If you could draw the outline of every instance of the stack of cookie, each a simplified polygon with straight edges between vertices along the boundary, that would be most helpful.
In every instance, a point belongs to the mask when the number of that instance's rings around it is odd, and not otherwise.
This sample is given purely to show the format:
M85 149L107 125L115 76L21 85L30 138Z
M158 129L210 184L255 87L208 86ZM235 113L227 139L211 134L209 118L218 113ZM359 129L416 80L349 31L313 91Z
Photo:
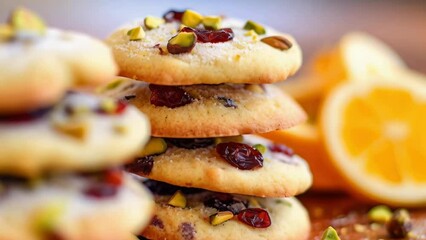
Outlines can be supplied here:
M41 19L26 9L17 9L12 14L8 23L0 26L0 239L15 240L59 239L76 240L86 239L111 240L130 240L133 234L149 222L154 206L150 193L134 180L122 174L120 166L133 157L148 139L150 129L148 121L137 109L114 100L68 91L72 87L93 85L113 79L117 69L109 48L101 42L81 34L46 28Z
M102 90L105 94L133 104L150 118L152 129L152 138L133 163L127 165L126 169L130 172L149 179L143 183L154 193L156 204L155 215L151 223L142 233L143 237L154 239L306 239L309 233L309 220L305 209L293 196L302 193L311 185L312 178L307 164L288 148L248 134L259 133L291 127L305 120L305 114L293 100L271 84L294 74L301 65L301 50L293 38L251 21L246 22L215 16L204 16L192 10L182 12L170 11L160 18L150 16L141 21L136 21L117 30L107 40L119 65L121 75L135 80L122 78L107 85Z

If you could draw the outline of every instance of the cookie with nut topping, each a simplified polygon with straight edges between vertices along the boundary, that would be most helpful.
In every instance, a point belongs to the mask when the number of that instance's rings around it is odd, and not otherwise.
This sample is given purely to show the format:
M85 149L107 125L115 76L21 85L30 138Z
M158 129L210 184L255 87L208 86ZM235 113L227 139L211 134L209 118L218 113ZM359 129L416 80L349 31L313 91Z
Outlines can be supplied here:
M274 144L268 140L251 135L234 137L191 139L157 138L152 138L134 161L126 165L125 169L130 172L151 179L161 181L180 186L200 188L218 192L242 194L263 197L290 197L302 193L308 189L312 183L312 176L307 163L289 148L283 145Z
M130 233L136 234L142 228L148 224L152 216L154 208L154 202L150 193L137 182L129 176L122 176L121 170L110 171L81 175L64 175L40 179L36 181L0 176L0 239L20 240L25 239L67 239L71 240L92 239L114 240L123 239L129 239Z
M181 12L171 11L167 13L153 24L150 17L130 23L118 29L107 39L107 43L111 46L116 60L120 68L120 75L160 85L181 85L235 83L259 84L272 83L283 80L292 75L298 70L301 64L302 54L299 46L293 37L253 21L244 21L216 16L204 16L192 10L188 10Z
M228 240L241 239L261 240L265 239L274 240L303 240L308 238L310 227L309 219L306 209L294 198L261 198L212 192L199 189L192 189L180 188L159 182L147 181L146 185L153 190L156 204L155 213L150 225L141 234L148 239L160 239L183 240L197 239L201 240L220 239ZM178 206L171 204L178 193L187 204Z
M122 164L134 156L148 139L150 131L148 119L135 108L119 101L107 98L101 98L85 94L69 92L62 101L53 106L22 114L4 116L0 116L0 174L6 174L30 177L38 176L51 171L59 172L80 171L95 171L108 167Z
M134 105L149 117L152 127L152 135L158 137L187 138L196 138L226 136L265 132L292 127L306 120L306 115L297 103L275 86L271 85L241 84L201 85L181 86L161 86L122 78L99 89L104 94L122 100Z
M104 43L89 36L79 33L48 28L38 16L25 9L16 9L11 15L7 24L0 25L0 115L5 115L26 112L51 105L60 100L68 88L75 86L94 85L111 81L117 72L117 68L110 50Z

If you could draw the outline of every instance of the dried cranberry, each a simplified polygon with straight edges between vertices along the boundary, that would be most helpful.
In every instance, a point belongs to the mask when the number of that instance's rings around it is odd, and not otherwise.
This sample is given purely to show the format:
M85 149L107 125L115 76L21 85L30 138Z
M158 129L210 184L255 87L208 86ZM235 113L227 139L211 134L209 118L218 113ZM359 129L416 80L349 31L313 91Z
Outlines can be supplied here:
M170 10L164 14L163 17L166 22L179 21L181 22L184 11Z
M115 196L116 195L118 191L118 187L114 185L107 183L103 183L95 182L90 185L83 191L86 196L98 199L106 198Z
M176 191L180 190L182 193L187 194L193 194L203 192L206 190L195 188L189 188L181 187L162 182L153 180L148 180L143 182L143 183L153 194L160 195L173 195Z
M46 115L52 108L51 106L47 107L46 107L38 109L28 112L15 114L9 115L0 115L0 122L11 123L19 123L26 122L38 119Z
M232 195L223 193L217 193L206 198L204 202L205 206L217 209L219 211L231 211L234 215L237 214L248 206L248 201L244 201L234 198Z
M107 170L104 174L104 181L109 184L116 186L121 186L123 182L123 173L121 169L110 169L112 170Z
M261 153L256 149L246 144L234 142L228 142L224 143L220 143L216 145L216 152L224 159L229 163L235 167L242 170L249 170L261 167L263 166L263 157Z
M239 212L237 216L239 221L240 221L247 225L257 228L266 228L270 226L271 224L271 220L269 215L267 211L263 209L259 208L249 208L243 210Z
M133 162L126 165L125 166L125 170L132 173L143 175L149 175L151 172L154 164L154 160L152 155L151 155L140 158L138 158Z
M225 107L230 108L235 108L233 109L237 108L237 106L233 100L233 99L221 96L218 96L217 98Z
M180 138L165 138L165 140L167 143L180 148L191 149L202 148L210 146L214 144L215 142L214 138L190 138L186 139Z
M191 103L195 100L186 91L179 87L173 86L165 86L150 84L149 87L151 91L150 102L152 104L159 107L164 106L171 108L174 108L186 105Z
M189 27L185 27L180 30L182 32L194 32L197 36L197 40L198 42L207 43L213 43L226 42L231 40L234 38L234 34L232 29L230 28L225 28L217 30L212 30L194 29Z
M277 152L282 153L288 156L292 157L294 155L294 151L290 148L282 144L275 144L268 146L269 150L273 152Z

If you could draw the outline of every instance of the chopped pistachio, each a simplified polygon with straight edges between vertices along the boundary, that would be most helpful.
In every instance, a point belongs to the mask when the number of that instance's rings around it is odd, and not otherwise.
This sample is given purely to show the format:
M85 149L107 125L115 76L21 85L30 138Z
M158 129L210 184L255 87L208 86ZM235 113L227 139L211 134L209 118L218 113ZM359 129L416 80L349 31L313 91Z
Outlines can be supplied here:
M292 47L292 43L287 39L281 36L272 36L270 37L266 37L260 40L263 42L274 48L281 50L287 50L291 48Z
M249 20L245 23L245 24L243 28L246 30L254 30L258 35L262 35L266 33L266 32L265 28L261 25L253 21Z
M19 33L23 32L27 33L31 33L39 35L44 35L46 31L46 26L43 21L38 15L31 11L27 9L23 8L16 8L12 13L9 19L9 23L15 31Z
M368 217L371 222L384 223L389 221L392 217L392 213L389 207L388 207L384 205L380 205L373 207L368 213Z
M59 219L63 213L65 208L65 203L63 202L52 202L50 203L46 203L43 208L36 212L34 222L36 231L43 233L47 231L53 230L59 222Z
M230 211L223 211L219 212L210 216L209 219L210 219L210 223L214 226L221 224L233 218L234 216L232 212Z
M144 24L147 29L150 30L157 28L161 25L165 23L165 20L162 18L151 16L147 16L144 20Z
M288 206L289 207L293 206L292 205L290 202L283 199L277 199L276 198L275 203L279 204L283 204Z
M83 140L86 138L88 131L88 124L84 122L64 121L53 121L53 126L56 130L60 132L76 139Z
M132 41L138 41L142 40L145 36L145 32L141 26L140 26L133 28L128 31L127 34L129 36L129 40Z
M169 199L168 204L175 207L185 208L187 203L186 199L182 192L179 190L175 192L173 196Z
M233 142L242 142L243 140L243 136L239 135L238 136L222 137L215 138L215 143L216 145L220 143Z
M150 155L159 154L164 153L167 149L167 144L165 140L163 138L151 137L151 138L144 148L138 155L138 157L144 157Z
M96 90L99 93L103 93L107 91L112 90L116 88L122 84L123 82L123 80L121 79L117 79L119 80L115 80L108 83L106 85L102 86Z
M0 41L6 41L14 37L14 32L11 26L9 25L4 24L0 24Z
M264 154L265 153L267 149L264 145L260 144L257 144L253 145L253 148L257 149L261 154Z
M335 229L333 227L329 226L324 232L322 236L321 240L340 240L340 238L337 233Z
M169 40L167 45L167 49L169 53L174 54L186 53L191 52L195 45L197 40L195 33L191 32L180 32Z
M220 28L221 22L222 20L220 16L206 16L202 19L202 23L205 29L214 30L216 30Z
M116 112L118 106L116 101L112 99L108 98L104 98L106 99L102 99L102 101L100 103L100 109L106 113L107 113L111 114Z
M201 14L195 11L189 9L185 11L182 16L182 23L187 26L193 28L197 27L202 21L203 17Z

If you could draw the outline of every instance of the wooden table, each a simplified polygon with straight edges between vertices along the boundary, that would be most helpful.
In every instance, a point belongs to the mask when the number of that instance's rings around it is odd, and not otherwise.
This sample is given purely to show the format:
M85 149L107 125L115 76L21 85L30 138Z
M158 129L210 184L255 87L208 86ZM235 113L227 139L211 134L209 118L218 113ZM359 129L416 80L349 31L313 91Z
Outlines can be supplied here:
M382 239L384 240L393 239L388 236L385 226L380 224L375 224L369 223L367 216L368 211L373 205L359 201L342 193L321 193L309 192L298 197L308 210L310 214L312 225L311 236L309 239L320 240L323 232L328 226L333 226L338 232L342 240L375 239ZM414 237L406 239L426 239L426 206L422 208L408 209L412 220Z

